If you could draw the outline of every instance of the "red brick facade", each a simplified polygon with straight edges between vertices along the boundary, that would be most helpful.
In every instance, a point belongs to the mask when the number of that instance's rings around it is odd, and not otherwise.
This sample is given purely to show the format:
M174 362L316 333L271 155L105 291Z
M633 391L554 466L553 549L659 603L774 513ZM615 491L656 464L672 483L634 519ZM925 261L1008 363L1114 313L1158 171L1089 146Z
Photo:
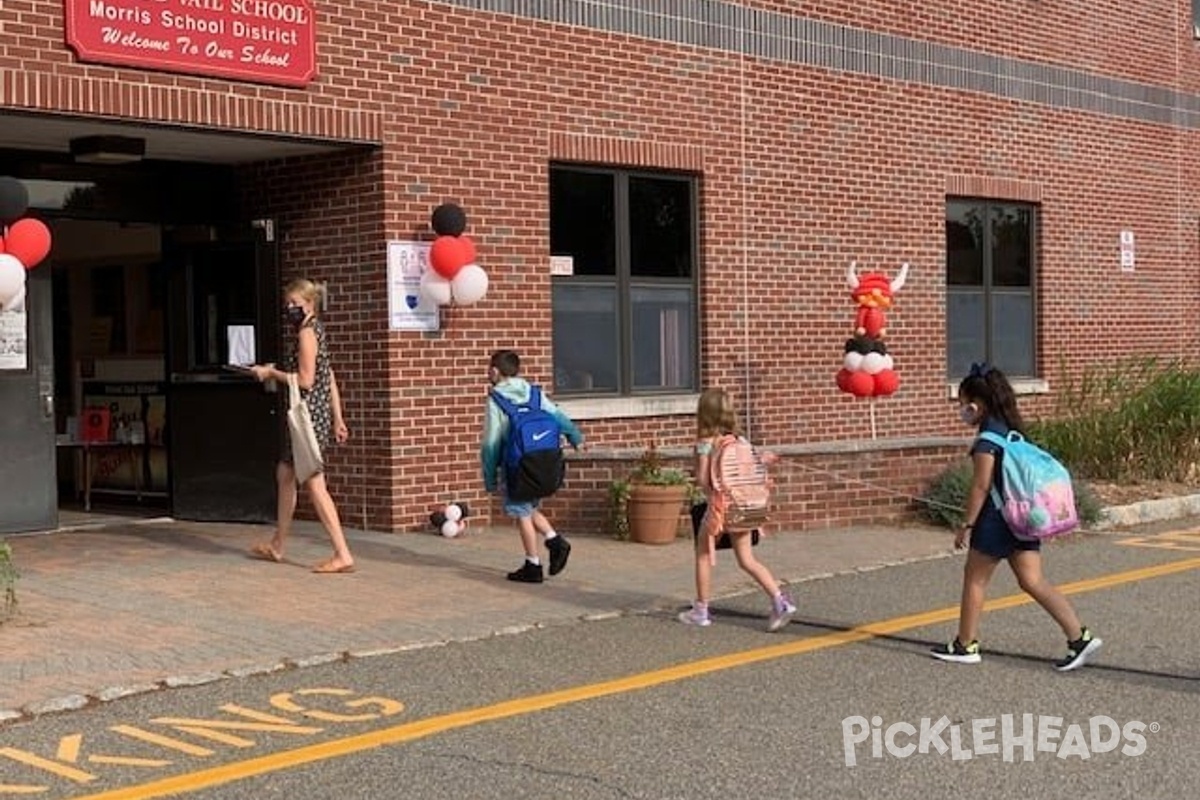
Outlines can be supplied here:
M434 504L460 498L484 506L476 452L486 356L494 347L516 347L536 380L549 381L551 343L547 165L556 160L683 170L701 176L701 383L733 389L757 439L790 455L781 475L788 527L822 526L894 516L914 490L964 445L947 392L944 211L949 194L1034 202L1040 207L1036 302L1038 373L1051 395L1026 399L1028 411L1047 410L1059 388L1088 364L1130 355L1192 356L1198 339L1188 311L1200 293L1196 188L1200 183L1200 58L1188 3L1017 3L966 10L960 3L927 3L918 11L881 0L863 3L692 3L711 19L668 19L606 3L317 2L319 77L304 90L80 64L64 44L62 0L3 0L0 12L0 109L49 112L345 141L357 150L246 167L246 213L280 219L285 272L329 280L333 303L327 316L355 439L337 455L330 479L348 525L400 531L419 529ZM384 244L425 232L431 208L448 199L462 203L492 283L487 299L474 307L446 309L437 334L393 333L387 327ZM875 404L877 440L872 442L867 403L837 392L832 381L854 316L843 277L851 260L891 273L907 260L913 270L889 318L889 345L902 380L900 392ZM604 418L580 422L593 450L572 463L570 486L549 506L565 528L599 530L610 478L626 468L617 458L651 440L685 453L693 425L690 415ZM1120 230L1137 231L1137 271L1119 271ZM543 22L532 15L552 6L568 18ZM467 10L467 5L517 8L516 14Z

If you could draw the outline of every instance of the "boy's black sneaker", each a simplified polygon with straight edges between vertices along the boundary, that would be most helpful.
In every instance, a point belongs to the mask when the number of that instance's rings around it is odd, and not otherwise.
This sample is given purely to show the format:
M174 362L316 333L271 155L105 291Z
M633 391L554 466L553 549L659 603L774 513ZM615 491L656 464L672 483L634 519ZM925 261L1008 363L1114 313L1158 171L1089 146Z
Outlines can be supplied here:
M1084 627L1080 639L1068 642L1068 655L1055 664L1055 669L1059 671L1069 671L1082 666L1090 660L1102 645L1102 640L1093 636L1090 630Z
M508 573L507 578L512 581L530 583L542 583L544 579L541 565L536 565L526 560L520 568L512 572Z
M980 647L977 640L965 645L956 637L954 641L931 650L931 655L939 660L957 663L971 664L980 663L981 659Z
M560 533L553 538L547 541L546 545L549 552L549 575L553 576L556 575L566 567L571 549L570 544Z

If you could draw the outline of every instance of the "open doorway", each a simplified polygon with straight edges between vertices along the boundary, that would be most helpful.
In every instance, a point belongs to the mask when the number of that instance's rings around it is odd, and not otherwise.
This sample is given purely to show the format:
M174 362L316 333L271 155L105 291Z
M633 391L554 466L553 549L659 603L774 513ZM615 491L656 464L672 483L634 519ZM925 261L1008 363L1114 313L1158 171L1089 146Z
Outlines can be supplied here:
M166 437L167 390L165 320L167 269L163 261L163 228L159 224L61 218L50 221L55 245L52 265L57 473L60 525L80 524L105 516L160 516L169 513L168 443Z

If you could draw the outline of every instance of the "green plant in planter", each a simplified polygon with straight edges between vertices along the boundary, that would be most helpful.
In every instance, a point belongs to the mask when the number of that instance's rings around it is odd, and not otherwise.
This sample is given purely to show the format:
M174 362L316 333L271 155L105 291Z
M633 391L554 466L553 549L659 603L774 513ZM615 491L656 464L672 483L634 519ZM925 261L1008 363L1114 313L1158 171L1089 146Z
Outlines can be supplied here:
M629 537L628 501L636 485L659 486L687 486L689 501L694 504L700 495L689 473L682 469L664 466L663 459L653 440L639 458L633 471L625 478L614 479L610 486L609 492L610 510L610 529L615 538L626 541Z
M3 596L0 606L0 623L10 617L16 608L17 600L15 583L19 575L12 561L11 549L6 541L0 540L0 592Z

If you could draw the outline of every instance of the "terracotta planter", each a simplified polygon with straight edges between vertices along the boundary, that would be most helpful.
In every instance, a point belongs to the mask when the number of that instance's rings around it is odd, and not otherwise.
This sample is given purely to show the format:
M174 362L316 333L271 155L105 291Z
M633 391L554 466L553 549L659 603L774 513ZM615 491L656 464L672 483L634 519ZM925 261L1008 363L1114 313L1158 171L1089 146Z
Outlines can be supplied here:
M627 505L630 539L636 542L648 544L669 544L677 538L680 527L679 523L682 507L687 495L687 486L680 485L664 486L635 484L631 489Z

